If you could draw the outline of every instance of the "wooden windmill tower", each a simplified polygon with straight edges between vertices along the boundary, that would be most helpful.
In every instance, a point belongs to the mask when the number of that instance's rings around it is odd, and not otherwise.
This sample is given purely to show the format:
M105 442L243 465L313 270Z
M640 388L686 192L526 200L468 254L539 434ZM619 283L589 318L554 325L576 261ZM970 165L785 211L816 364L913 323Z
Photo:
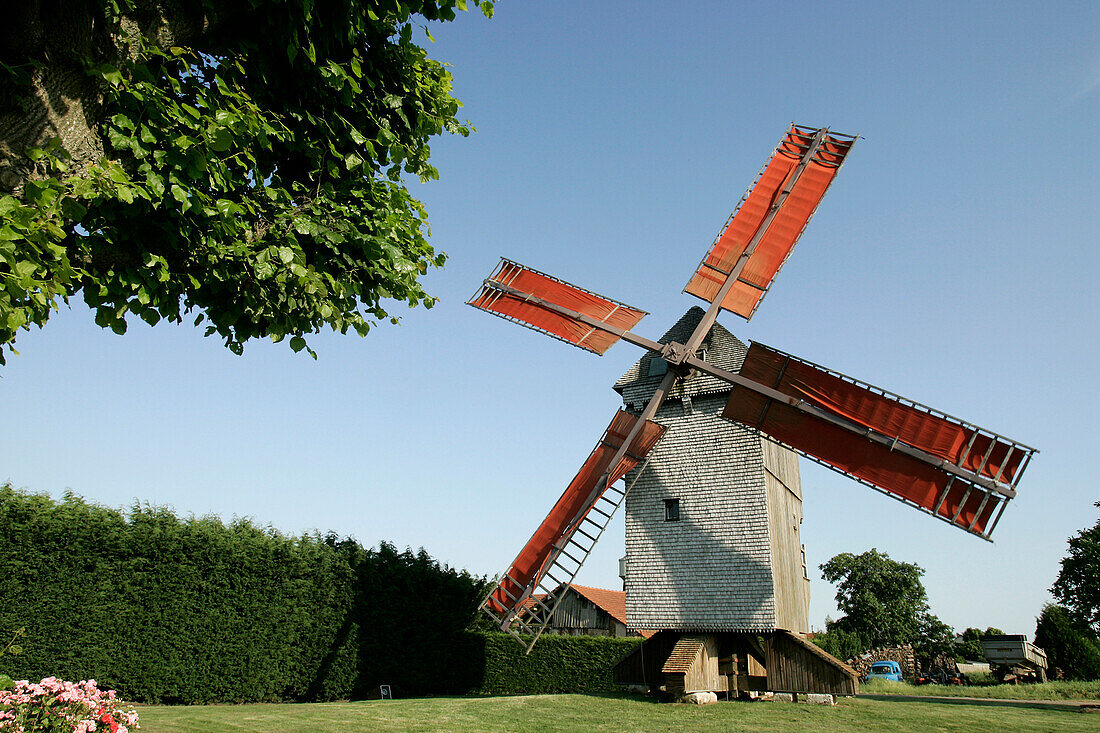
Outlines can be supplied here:
M732 387L711 375L694 374L681 381L666 397L653 419L666 428L666 434L650 454L647 469L638 475L625 501L627 620L630 629L761 632L779 628L797 632L809 632L809 585L800 536L802 494L796 453L763 438L753 429L721 417ZM651 397L668 365L653 352L642 357L615 385L629 411L640 411ZM699 352L707 363L736 373L745 358L747 347L719 324L713 325ZM662 344L687 340L705 313L695 306L659 340Z
M801 552L794 521L801 518L801 490L791 449L965 531L989 539L1034 452L1032 448L929 407L759 343L746 347L715 323L722 308L750 319L858 138L792 124L684 288L710 304L707 310L693 309L658 342L631 332L646 312L503 259L469 304L600 355L621 338L648 351L616 386L625 402L569 486L481 606L505 632L531 634L523 643L530 648L549 623L562 590L572 581L616 510L628 496L627 615L630 626L662 629L635 658L624 660L616 672L621 682L654 681L656 672L680 680L680 688L855 692L855 678L846 667L790 632L804 631L808 591L794 577L793 562Z

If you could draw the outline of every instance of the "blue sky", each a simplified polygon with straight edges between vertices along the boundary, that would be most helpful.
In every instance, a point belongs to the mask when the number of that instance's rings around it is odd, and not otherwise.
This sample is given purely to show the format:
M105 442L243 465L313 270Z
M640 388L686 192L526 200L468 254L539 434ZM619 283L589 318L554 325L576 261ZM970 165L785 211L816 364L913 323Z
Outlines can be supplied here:
M1 378L0 479L59 497L67 488L106 506L169 505L181 514L247 516L291 534L315 529L426 549L441 561L485 575L502 571L577 470L619 404L610 385L641 353L626 343L597 358L463 305L502 255L652 312L636 330L656 338L697 300L679 291L790 121L864 135L751 324L727 313L719 321L741 338L759 340L957 415L1040 448L990 545L803 460L806 556L812 569L837 553L877 549L923 567L933 610L952 626L994 626L1030 635L1071 533L1096 522L1097 369L1100 182L1095 132L1100 115L1100 7L1092 3L501 3L492 22L474 13L432 30L431 55L454 66L456 94L478 133L432 145L441 180L413 188L430 210L433 243L451 259L425 281L440 305L406 312L400 326L381 325L365 339L324 333L311 339L320 360L259 342L238 358L191 326L134 324L123 338L98 328L79 303L21 339ZM578 579L583 584L619 588L616 560L623 550L620 516ZM833 608L834 589L813 573L811 621L819 628Z

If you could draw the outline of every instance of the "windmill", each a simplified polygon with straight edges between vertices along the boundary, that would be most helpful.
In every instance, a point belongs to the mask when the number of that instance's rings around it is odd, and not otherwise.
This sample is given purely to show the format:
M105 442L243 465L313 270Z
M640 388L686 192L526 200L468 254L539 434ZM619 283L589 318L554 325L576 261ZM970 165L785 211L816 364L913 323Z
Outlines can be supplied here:
M762 460L781 474L787 448L971 534L989 540L1035 449L888 391L757 342L746 348L733 338L736 359L714 359L712 340L728 333L715 323L721 309L751 319L858 137L792 123L683 289L709 303L707 310L693 309L659 342L631 332L646 312L508 260L502 260L468 304L600 355L621 339L646 349L650 382L643 399L617 412L577 475L480 606L506 632L531 635L523 643L530 649L549 624L557 604L621 504L647 472L647 464L672 421L655 418L666 400L679 398L689 413L692 378L724 384L722 417L743 434L748 432L784 449L764 450ZM666 674L690 675L688 659L709 659L713 671L719 658L732 664L730 684L751 682L753 661L767 669L767 688L806 692L829 687L824 678L844 678L830 689L854 689L854 677L837 660L827 659L780 625L775 614L758 626L711 627L697 621L682 621L681 632L651 639ZM731 646L730 639L696 635L714 629L740 632ZM813 665L823 666L809 682L802 679ZM665 519L680 509L669 497ZM778 632L761 641L748 633Z

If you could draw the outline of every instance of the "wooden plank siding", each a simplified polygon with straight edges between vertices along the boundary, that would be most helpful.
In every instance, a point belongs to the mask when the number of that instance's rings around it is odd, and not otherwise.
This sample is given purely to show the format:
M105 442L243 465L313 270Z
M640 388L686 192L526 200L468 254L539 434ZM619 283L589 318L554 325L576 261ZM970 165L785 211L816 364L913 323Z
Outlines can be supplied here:
M810 583L805 568L800 529L802 521L802 493L797 454L762 438L761 444L768 509L768 522L776 614L776 628L802 633L809 632L809 609Z
M719 678L718 659L718 643L715 635L684 635L677 641L662 668L666 690L677 698L686 693L701 691L719 691L725 689L725 682Z
M808 641L788 632L779 631L769 639L766 645L766 661L768 688L776 692L805 693L829 693L837 695L854 696L858 691L858 676L854 670Z
M630 684L655 686L663 684L662 669L680 636L677 632L662 631L642 643L639 647L619 661L613 669L613 681L617 684Z
M607 613L587 599L581 596L571 588L565 595L555 611L549 633L580 635L597 635L626 636L626 626L616 621Z
M653 688L662 684L673 697L690 691L706 690L736 694L751 691L791 692L800 694L817 693L851 696L858 693L858 676L855 671L800 636L783 631L763 636L725 633L701 635L665 631L657 634L621 660L614 668L613 679L618 684L644 684Z

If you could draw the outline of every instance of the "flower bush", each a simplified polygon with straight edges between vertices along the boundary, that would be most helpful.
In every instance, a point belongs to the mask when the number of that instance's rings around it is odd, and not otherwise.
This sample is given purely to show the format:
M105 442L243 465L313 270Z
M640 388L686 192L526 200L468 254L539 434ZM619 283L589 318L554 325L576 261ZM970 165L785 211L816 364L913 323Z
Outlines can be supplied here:
M125 733L139 727L137 712L132 708L124 708L114 690L99 690L94 679L74 683L50 677L33 684L25 680L16 681L10 690L0 691L0 733L89 733L95 731L101 733Z

